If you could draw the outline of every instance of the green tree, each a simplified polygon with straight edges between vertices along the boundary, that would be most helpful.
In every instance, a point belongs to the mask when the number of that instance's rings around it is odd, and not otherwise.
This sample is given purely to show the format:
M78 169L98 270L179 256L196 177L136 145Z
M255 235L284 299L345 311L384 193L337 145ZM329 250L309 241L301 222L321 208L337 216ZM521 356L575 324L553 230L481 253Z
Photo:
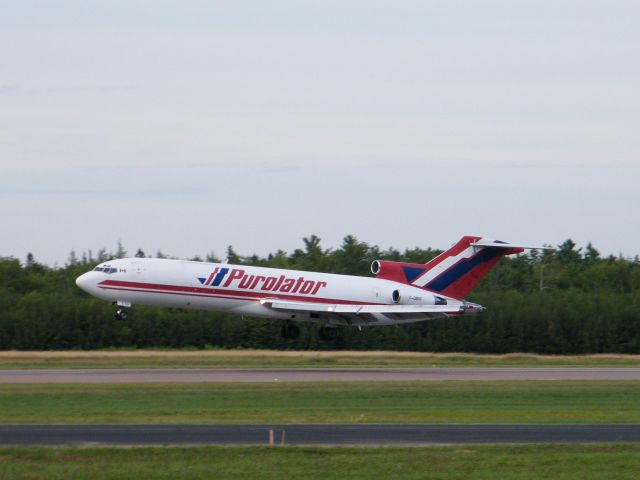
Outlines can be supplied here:
M115 257L120 259L122 258L126 258L127 256L127 252L123 245L121 240L118 240L117 246L117 250L115 256Z
M583 252L572 240L566 240L556 252L543 251L503 259L470 295L470 299L486 306L487 310L481 315L439 319L398 327L344 328L336 341L323 341L318 338L318 325L301 324L301 337L296 341L281 339L278 323L220 313L135 306L126 322L115 319L112 305L88 295L76 287L75 278L96 264L114 257L102 248L92 261L92 254L82 256L83 262L70 261L63 267L50 268L37 262L33 254L28 255L24 266L15 258L0 258L0 349L45 349L131 347L188 347L310 349L383 349L438 351L503 352L521 351L554 354L616 352L640 354L640 261L619 256L602 257L593 245L587 245ZM312 235L303 239L303 247L289 254L281 249L266 256L241 257L230 247L227 252L231 261L265 266L368 275L371 260L378 258L424 264L440 251L418 247L401 251L391 248L383 251L348 234L336 251L322 248L319 236ZM541 272L544 280L544 292L538 286Z

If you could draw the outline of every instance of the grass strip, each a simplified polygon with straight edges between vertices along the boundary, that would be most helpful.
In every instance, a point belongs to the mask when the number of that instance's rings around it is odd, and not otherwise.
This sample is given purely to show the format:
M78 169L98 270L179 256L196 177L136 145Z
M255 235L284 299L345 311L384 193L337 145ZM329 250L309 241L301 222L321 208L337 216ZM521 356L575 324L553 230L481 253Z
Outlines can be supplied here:
M199 447L89 448L68 447L62 448L0 448L0 478L64 480L90 478L94 480L142 478L147 479L236 479L245 480L249 478L278 479L288 478L325 480L366 478L370 480L396 478L409 479L494 479L499 475L500 480L541 478L566 479L635 479L640 468L640 445L532 445L429 447L347 447Z
M640 355L620 355L616 354L557 356L516 353L501 355L488 355L457 353L433 353L380 351L376 352L342 351L271 351L249 350L124 350L106 351L43 351L39 352L17 351L0 351L0 369L29 368L253 368L276 367L334 367L338 368L359 367L560 367L640 367Z
M365 382L287 383L103 384L5 384L0 386L0 423L84 424L189 423L196 424L247 423L542 423L553 424L640 423L640 382L614 381L448 382Z

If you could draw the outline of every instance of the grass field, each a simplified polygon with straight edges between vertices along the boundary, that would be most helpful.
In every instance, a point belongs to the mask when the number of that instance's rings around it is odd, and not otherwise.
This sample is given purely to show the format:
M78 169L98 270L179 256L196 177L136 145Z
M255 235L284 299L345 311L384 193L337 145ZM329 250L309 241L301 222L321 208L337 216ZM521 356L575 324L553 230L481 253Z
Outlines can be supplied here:
M559 480L572 479L636 479L640 469L640 445L520 445L516 446L492 446L349 448L315 447L218 447L72 448L0 448L0 478L5 479L124 479L139 478L150 479L289 479L395 479L494 479L499 475L500 480L543 478Z
M328 351L320 352L298 351L224 350L119 350L115 351L70 351L40 352L6 351L0 352L0 369L25 368L223 368L298 367L334 367L338 368L357 367L640 367L640 355L618 355L548 356L529 354L486 355L451 353L436 354L432 353L380 351L372 352Z
M58 423L81 424L104 423L191 423L195 424L228 423L564 423L640 423L640 382L611 381L567 382L448 382L374 382L282 383L114 384L3 384L0 390L0 423Z

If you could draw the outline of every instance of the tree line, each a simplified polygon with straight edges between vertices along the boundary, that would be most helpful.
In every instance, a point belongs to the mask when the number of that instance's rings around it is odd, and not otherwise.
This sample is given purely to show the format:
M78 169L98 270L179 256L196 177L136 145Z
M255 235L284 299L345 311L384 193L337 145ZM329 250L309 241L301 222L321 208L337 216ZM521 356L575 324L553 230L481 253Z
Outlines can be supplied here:
M529 352L549 354L622 353L640 353L640 259L617 256L602 256L591 243L582 249L569 238L553 251L535 251L503 259L470 295L468 299L488 307L483 314L435 320L397 327L343 328L336 340L326 341L318 338L318 325L301 324L301 335L297 340L282 339L278 322L219 313L134 306L127 320L115 320L113 307L109 303L91 297L76 287L75 278L104 260L128 256L120 242L116 251L83 252L79 255L72 251L65 266L48 267L29 254L24 262L12 257L0 257L0 349L91 349L117 347L149 348L154 347L306 349L399 350L446 352L455 351L486 353ZM229 246L224 259L230 263L369 276L370 262L377 259L423 263L440 254L439 250L418 248L399 250L391 248L383 250L348 235L337 249L324 249L318 236L303 238L303 246L290 253L280 250L265 257L239 255ZM219 261L211 252L198 260ZM134 256L147 256L139 248ZM160 251L155 257L169 257Z

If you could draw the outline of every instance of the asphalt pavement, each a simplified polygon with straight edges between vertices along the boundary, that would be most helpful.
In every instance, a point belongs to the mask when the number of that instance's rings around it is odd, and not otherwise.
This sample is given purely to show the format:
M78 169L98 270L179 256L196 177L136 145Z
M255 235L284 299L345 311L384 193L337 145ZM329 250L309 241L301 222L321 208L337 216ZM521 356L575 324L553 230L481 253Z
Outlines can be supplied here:
M0 425L0 445L161 445L216 444L269 445L272 438L274 444L299 445L415 445L440 444L539 443L640 442L640 425L423 425L369 425L73 425Z
M240 369L236 368L222 369L30 369L0 370L0 384L5 383L138 383L161 382L179 383L184 382L249 382L352 381L439 381L444 380L479 381L586 380L640 380L640 368L562 368L551 367L547 368L266 368Z

